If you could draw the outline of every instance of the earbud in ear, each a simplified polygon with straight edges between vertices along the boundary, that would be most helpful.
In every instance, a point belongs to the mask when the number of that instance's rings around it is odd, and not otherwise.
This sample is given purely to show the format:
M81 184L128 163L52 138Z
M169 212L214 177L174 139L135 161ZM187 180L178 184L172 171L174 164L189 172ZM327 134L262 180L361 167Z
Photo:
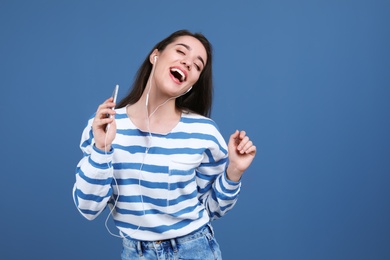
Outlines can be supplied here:
M157 57L157 55L154 56L154 60L156 63Z

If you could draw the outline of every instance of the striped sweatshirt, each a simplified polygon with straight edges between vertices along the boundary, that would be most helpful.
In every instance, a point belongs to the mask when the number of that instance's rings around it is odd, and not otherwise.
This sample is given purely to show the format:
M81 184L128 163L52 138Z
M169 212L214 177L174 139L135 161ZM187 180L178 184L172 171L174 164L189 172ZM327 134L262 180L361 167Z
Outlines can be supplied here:
M144 241L164 240L185 235L226 214L235 205L240 189L241 183L228 180L226 171L228 160L226 143L213 120L193 113L182 113L179 123L167 134L152 134L139 130L127 116L125 107L117 109L115 117L117 126L117 132L110 151L105 152L95 148L92 127L93 117L89 119L88 124L82 134L80 145L83 155L76 168L76 179L73 189L73 198L80 213L89 220L93 220L104 210L107 205L112 209L113 220L121 235Z

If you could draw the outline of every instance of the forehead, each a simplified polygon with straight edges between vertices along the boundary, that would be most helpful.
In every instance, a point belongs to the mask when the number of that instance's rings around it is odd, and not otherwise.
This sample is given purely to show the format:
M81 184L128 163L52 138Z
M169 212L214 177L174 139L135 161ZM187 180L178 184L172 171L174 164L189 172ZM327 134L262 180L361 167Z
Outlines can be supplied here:
M168 46L174 47L177 46L181 46L188 49L191 53L202 58L206 63L207 61L207 53L205 48L201 42L197 39L191 36L181 36L177 38Z

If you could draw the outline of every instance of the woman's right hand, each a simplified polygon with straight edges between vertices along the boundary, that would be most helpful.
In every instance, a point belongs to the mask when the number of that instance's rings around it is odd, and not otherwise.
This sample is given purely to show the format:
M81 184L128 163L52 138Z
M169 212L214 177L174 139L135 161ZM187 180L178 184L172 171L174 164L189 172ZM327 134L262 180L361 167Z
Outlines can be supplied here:
M116 105L113 101L113 97L111 97L108 99L98 107L95 117L92 124L92 128L95 141L95 146L99 149L105 151L110 151L112 142L115 138L116 133L115 110L111 109ZM106 133L107 124L111 124L110 125ZM106 136L107 133L107 138Z

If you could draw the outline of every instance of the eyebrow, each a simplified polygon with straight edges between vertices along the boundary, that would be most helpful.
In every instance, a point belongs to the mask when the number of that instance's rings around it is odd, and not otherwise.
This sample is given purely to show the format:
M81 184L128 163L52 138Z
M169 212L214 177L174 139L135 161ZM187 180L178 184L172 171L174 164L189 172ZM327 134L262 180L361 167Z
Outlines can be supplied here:
M188 45L183 43L179 43L175 45L180 45L184 47L190 51L193 49ZM205 63L202 57L201 56L197 56L197 57L202 63L204 67L205 65Z

